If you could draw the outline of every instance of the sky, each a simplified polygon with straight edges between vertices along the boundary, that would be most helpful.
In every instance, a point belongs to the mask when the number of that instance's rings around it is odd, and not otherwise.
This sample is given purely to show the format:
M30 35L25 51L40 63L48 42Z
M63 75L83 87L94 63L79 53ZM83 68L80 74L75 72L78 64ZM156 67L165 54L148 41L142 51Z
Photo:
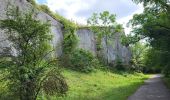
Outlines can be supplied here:
M130 0L37 0L36 2L40 4L44 4L48 6L53 12L56 12L61 15L68 19L69 19L81 24L86 24L86 20L95 12L95 13L99 13L104 11L108 11L112 14L116 14L116 21L124 26L126 35L127 33L128 35L131 29L126 26L126 23L134 16L132 15L138 13L138 14L143 12L143 6L141 5L137 5Z

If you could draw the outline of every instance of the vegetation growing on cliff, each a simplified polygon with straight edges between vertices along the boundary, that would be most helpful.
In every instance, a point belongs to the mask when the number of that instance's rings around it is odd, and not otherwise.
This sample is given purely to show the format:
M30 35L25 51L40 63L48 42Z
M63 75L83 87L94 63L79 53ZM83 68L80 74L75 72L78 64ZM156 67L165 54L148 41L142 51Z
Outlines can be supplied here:
M109 14L108 10L103 12L99 14L101 15L97 14L93 14L93 15L90 19L89 17L88 24L91 26L85 26L86 28L90 28L95 34L96 32L97 48L98 53L98 58L101 59L103 58L101 54L101 50L98 50L102 48L102 47L101 43L103 38L101 37L105 37L106 43L106 45L109 45L109 42L111 38L114 38L114 33L118 32L123 33L123 29L122 25L116 23L115 19L115 15L113 14ZM64 37L63 46L64 55L63 55L62 59L66 59L68 60L63 60L66 64L67 62L66 66L69 66L70 64L70 60L69 60L71 56L70 54L76 49L76 45L78 44L78 38L75 34L76 30L80 28L82 28L82 26L79 26L77 25L73 22L68 20L61 16L57 14L52 12L48 7L49 6L43 5L37 5L36 3L35 7L44 12L48 14L63 24L63 33ZM121 40L125 40L127 38L126 35L122 34L121 38L124 38ZM99 60L103 62L104 61L108 64L108 60L107 60ZM123 41L123 42L127 44L127 41ZM101 23L97 23L100 21L101 21ZM102 28L102 32L101 30ZM85 50L84 52L86 52ZM96 21L98 22L95 22ZM107 51L108 53L108 50Z
M36 6L37 5L35 1L36 0L26 0L29 2L33 5Z
M143 83L143 81L149 77L142 74L134 73L128 73L123 66L121 59L116 59L116 66L111 70L108 69L104 70L99 69L102 64L98 60L91 52L77 48L78 38L75 33L78 28L78 26L65 18L50 11L50 9L45 5L38 5L32 0L26 0L28 1L40 10L48 14L63 24L63 34L64 38L63 45L63 53L62 57L58 59L50 56L53 55L53 50L49 44L52 38L50 34L49 23L43 23L32 18L32 13L26 14L18 12L12 14L8 13L8 19L2 20L0 22L0 28L4 29L9 39L13 43L12 46L19 52L14 56L4 56L0 61L0 76L3 80L0 84L0 99L8 99L11 97L23 100L46 100L67 99L71 100L90 99L94 99L101 100L105 99L110 100L123 100L137 89L137 87ZM123 45L132 47L133 57L132 55L131 69L138 72L143 71L146 67L146 70L151 70L158 67L159 71L164 68L164 73L168 76L170 75L169 66L169 38L169 13L169 9L163 5L160 6L159 0L157 0L159 5L160 9L153 7L146 7L143 14L135 15L133 19L130 23L134 29L135 35L121 35L121 41ZM114 33L123 31L122 25L116 23L114 15L106 11L99 14L93 14L91 18L88 21L90 27L96 35L98 46L98 51L103 48L101 46L102 39L105 39L107 47L109 44L109 39L114 38ZM139 42L138 41L145 37L149 37L150 48L147 47ZM144 1L146 5L149 0L135 0L139 2ZM64 72L59 72L61 71L59 67L64 67ZM151 4L155 0L151 0ZM170 80L167 77L167 82ZM162 68L161 68L164 64L166 65ZM116 67L119 71L115 70ZM10 10L11 13L14 10ZM107 65L109 65L107 60ZM67 95L62 95L67 93Z
M50 10L48 6L44 5L40 5L36 4L35 0L26 0L29 2L36 8L39 10L44 12L48 14L56 20L57 20L62 24L64 25L62 26L68 26L69 24L69 27L78 27L75 23L67 19L60 15L55 12L55 13Z
M123 29L122 25L116 23L116 15L112 14L111 15L108 11L104 11L104 12L97 14L99 13L93 13L93 14L87 21L88 24L91 30L95 33L96 37L97 45L97 52L98 58L102 59L104 55L102 53L102 49L104 48L102 44L103 40L105 42L107 47L105 47L108 55L109 50L108 52L108 46L112 44L109 44L111 39L112 40L113 40L116 32L117 33L123 34L121 33L123 33ZM104 63L108 65L109 63L108 58L109 60L108 56L107 58L103 60Z

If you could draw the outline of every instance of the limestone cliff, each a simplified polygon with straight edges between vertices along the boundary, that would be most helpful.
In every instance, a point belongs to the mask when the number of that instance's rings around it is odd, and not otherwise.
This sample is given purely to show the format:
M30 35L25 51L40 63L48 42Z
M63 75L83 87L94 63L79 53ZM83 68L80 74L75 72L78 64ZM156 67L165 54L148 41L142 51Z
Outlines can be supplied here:
M51 27L51 33L52 33L54 37L51 43L52 43L52 45L56 50L55 56L60 56L62 53L62 46L61 46L63 39L62 28L62 24L61 24L56 20L52 18L52 17L45 13L40 11L38 11L38 12L35 17L37 17L35 18L44 22L50 21ZM35 9L30 3L25 0L0 0L0 19L5 19L6 17L7 4L8 5L12 5L18 7L20 11L24 11L25 12L30 10ZM10 45L9 41L4 41L0 43L0 47L4 47L4 48L8 47L9 49ZM6 38L5 33L4 35L3 31L0 31L0 40L2 40ZM14 51L13 49L12 51ZM1 51L2 53L2 50Z
M131 58L131 53L128 47L123 46L120 42L120 37L118 33L116 33L113 39L109 45L106 45L105 41L103 40L102 44L103 46L103 54L104 54L103 58L108 59L109 63L114 63L117 58L120 58L127 65ZM52 33L54 37L51 43L53 47L56 51L55 52L55 56L59 56L62 55L62 50L63 34L62 29L63 25L53 18L47 14L41 11L38 11L36 18L37 19L44 22L50 21L51 25L51 33ZM78 47L87 50L91 51L95 56L96 54L96 47L95 36L92 32L91 30L85 28L83 29L83 28L76 31L78 32L74 33L79 37L79 40ZM33 9L35 9L30 3L25 0L0 0L0 19L5 19L6 17L6 10L7 6L9 3L19 8L21 12L22 11L27 11ZM0 48L4 48L5 49L0 49L0 55L4 54L8 55L9 54L15 54L17 51L11 47L11 43L7 40L4 40L7 38L2 30L0 30ZM11 51L8 49L12 49L12 51ZM109 50L106 50L107 49Z
M95 55L96 55L96 43L94 33L90 30L85 28L83 29L79 29L76 33L79 39L78 47L81 48L83 48L90 51Z

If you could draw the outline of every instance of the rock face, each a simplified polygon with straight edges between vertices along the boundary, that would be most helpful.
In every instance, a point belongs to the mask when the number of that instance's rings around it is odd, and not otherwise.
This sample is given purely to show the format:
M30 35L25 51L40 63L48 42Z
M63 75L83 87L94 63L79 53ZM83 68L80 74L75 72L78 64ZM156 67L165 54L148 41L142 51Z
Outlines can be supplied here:
M55 56L57 56L57 57L62 55L62 43L63 39L62 28L62 24L61 24L57 21L47 14L42 12L40 12L39 14L38 12L37 19L45 22L50 21L51 25L51 33L53 36L53 40L51 42L52 45L56 52L55 51Z
M56 20L52 18L52 17L45 13L40 11L36 11L36 13L37 13L35 17L37 17L35 18L43 22L45 22L50 21L51 27L51 33L54 37L52 41L51 42L52 45L55 50L56 48L55 56L60 56L62 53L62 45L61 45L63 40L62 29L61 31L62 27L62 24L61 24ZM6 18L6 14L7 6L10 5L14 6L18 8L19 8L20 11L27 12L32 11L30 10L35 9L30 3L25 0L0 0L0 19L4 19ZM10 45L9 41L5 41L0 43L0 47L10 47ZM1 38L0 39L1 40L5 38L6 38L6 37L3 32L4 31L0 31ZM13 49L12 51L14 51Z
M128 65L131 58L131 53L129 48L122 45L120 41L120 33L115 33L112 39L107 41L109 42L107 44L106 39L107 38L103 38L102 43L102 51L104 59L106 59L108 63L114 64L116 61L117 60L119 59L120 60L126 65Z
M123 46L120 42L119 35L117 32L114 37L107 46L106 43L105 39L104 38L102 43L103 47L102 51L104 55L103 58L108 60L109 63L114 63L117 58L121 59L124 63L124 64L128 64L131 58L131 53L128 47ZM51 25L51 33L54 37L52 41L51 40L51 44L55 50L55 56L59 56L62 55L62 48L63 36L62 29L63 25L53 18L47 14L43 12L39 11L36 12L38 12L35 18L43 22L45 22L49 21ZM79 41L78 48L80 48L91 51L95 56L96 54L96 45L95 36L92 32L91 30L85 28L83 29L79 29L75 34L79 37ZM1 20L6 18L6 10L7 6L9 3L19 8L20 11L25 11L23 12L29 11L33 9L35 9L32 5L25 0L0 0L0 18ZM15 55L17 51L11 47L11 43L7 40L4 40L7 38L3 31L1 29L0 31L0 56L6 54L6 55L11 54ZM12 51L10 50L11 48L12 50Z
M95 35L94 34L91 30L87 29L79 29L76 33L79 39L78 48L83 48L90 51L95 55L96 55L96 46Z

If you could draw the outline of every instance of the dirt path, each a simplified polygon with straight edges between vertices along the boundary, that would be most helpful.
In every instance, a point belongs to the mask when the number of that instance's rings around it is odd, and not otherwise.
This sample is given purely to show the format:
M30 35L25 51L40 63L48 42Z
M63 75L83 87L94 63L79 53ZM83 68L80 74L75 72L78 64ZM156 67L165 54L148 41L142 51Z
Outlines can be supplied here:
M170 100L170 90L166 88L166 87L161 79L162 76L159 74L154 75L152 78L151 78L146 81L144 85L139 88L133 95L128 98L128 100Z

